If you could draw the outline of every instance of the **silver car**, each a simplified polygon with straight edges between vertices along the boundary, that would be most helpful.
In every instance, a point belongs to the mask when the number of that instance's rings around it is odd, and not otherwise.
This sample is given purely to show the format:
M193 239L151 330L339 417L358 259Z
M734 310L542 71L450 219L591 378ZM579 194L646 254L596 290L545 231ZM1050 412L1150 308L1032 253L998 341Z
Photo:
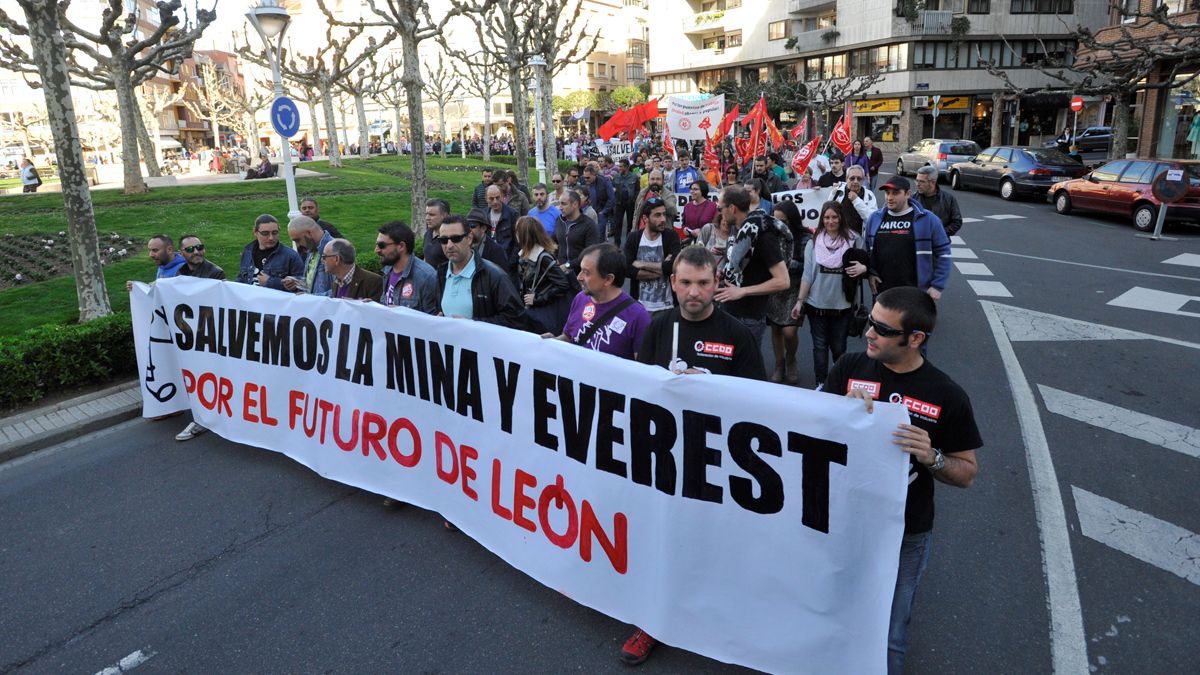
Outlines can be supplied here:
M918 169L924 166L932 166L938 169L940 178L944 179L947 175L950 167L955 163L969 161L981 152L979 145L972 140L926 138L910 147L899 156L896 163L896 173L900 175L915 174Z

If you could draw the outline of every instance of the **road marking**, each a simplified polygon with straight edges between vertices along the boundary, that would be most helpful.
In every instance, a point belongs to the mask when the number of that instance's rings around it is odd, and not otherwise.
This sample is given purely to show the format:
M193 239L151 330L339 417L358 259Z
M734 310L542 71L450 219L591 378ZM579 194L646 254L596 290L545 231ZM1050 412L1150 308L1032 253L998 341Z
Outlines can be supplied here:
M1013 297L1003 283L994 281L986 281L971 279L966 280L970 286L979 296L992 297L1005 297L1009 298Z
M1200 282L1200 278L1158 273L1097 265L1072 261L1055 259L1007 252L992 250L985 250L985 252L1055 263L1079 266L1097 269L1158 277L1177 279Z
M962 239L962 236L954 235L949 238L952 245L965 245L966 242Z
M976 223L983 222L983 220L978 218L969 217L965 217L961 220L964 224L969 223Z
M1039 390L1048 411L1059 415L1185 454L1200 460L1200 430L1124 408L1039 384Z
M1145 310L1181 316L1200 317L1200 313L1182 311L1182 307L1188 303L1194 301L1200 302L1200 296L1192 296L1172 293L1139 287L1134 287L1106 304L1113 306Z
M1076 487L1071 486L1083 535L1144 562L1176 575L1196 585L1200 585L1200 536L1183 528Z
M966 275L989 276L994 276L986 264L981 263L957 262L954 263L960 273Z
M123 658L115 665L107 667L98 672L96 675L118 675L130 671L148 661L156 653L147 651L138 650Z
M966 248L952 248L951 250L952 258L956 259L973 260L978 259L977 254L972 249Z
M1032 390L1023 372L1000 316L1001 304L981 301L1006 371L1023 438L1042 550L1043 570L1047 587L1053 672L1058 673L1087 673L1089 667L1081 607L1064 505L1037 404Z
M1011 340L1016 342L1033 341L1084 341L1107 340L1152 340L1200 350L1199 344L1053 315L1008 305L989 302L999 315Z
M1027 217L1022 215L1008 214L997 214L993 215L989 215L983 217L994 220L1024 219Z
M1165 264L1169 264L1196 267L1200 267L1200 254L1185 253L1176 256L1162 262Z

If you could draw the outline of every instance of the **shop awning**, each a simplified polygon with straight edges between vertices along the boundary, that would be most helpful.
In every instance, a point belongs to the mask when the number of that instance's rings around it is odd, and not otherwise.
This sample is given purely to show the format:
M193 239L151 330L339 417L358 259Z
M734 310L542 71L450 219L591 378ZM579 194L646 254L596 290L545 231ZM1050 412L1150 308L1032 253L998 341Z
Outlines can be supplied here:
M182 147L180 142L176 139L171 137L160 137L159 142L159 147L162 149L178 149Z

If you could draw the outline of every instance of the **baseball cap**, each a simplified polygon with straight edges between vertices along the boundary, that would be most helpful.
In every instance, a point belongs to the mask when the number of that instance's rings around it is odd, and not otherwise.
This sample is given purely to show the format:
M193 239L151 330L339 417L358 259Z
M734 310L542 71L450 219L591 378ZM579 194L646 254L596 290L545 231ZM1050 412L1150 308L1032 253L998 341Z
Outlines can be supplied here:
M465 218L465 221L469 227L478 226L485 226L490 228L490 221L484 210L473 207Z
M903 176L893 175L884 184L880 186L880 189L886 190L891 189L896 190L907 191L911 191L911 184L909 180Z

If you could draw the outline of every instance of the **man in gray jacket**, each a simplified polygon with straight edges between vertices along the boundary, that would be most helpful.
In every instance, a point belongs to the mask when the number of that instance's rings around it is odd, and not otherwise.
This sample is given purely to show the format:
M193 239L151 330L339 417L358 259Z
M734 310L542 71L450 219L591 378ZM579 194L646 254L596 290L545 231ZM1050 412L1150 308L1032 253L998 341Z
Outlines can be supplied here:
M919 200L923 208L932 213L941 221L947 235L952 237L961 228L963 223L959 205L955 197L952 193L940 190L938 184L938 169L931 166L924 166L917 170L916 186Z

